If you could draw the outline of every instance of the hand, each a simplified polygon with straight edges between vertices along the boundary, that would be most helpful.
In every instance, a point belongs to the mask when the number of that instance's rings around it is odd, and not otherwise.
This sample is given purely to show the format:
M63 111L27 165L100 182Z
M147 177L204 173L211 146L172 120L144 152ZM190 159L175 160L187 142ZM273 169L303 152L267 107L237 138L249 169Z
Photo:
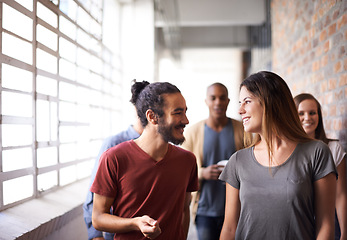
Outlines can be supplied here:
M225 166L219 165L214 164L204 168L202 168L202 173L201 171L202 177L203 179L210 180L218 180L219 175L220 175L222 171L221 169Z
M138 218L138 226L140 230L145 237L150 239L154 239L160 235L161 234L161 230L159 226L159 223L155 220L146 215L143 216Z

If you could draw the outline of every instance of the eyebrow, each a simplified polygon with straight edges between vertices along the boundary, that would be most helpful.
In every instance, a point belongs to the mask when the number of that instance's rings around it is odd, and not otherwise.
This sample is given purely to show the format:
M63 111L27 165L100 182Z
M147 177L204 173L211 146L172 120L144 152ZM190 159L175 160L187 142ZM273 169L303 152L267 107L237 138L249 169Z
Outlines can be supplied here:
M171 112L185 111L187 111L188 108L183 109L185 108L177 108L175 109Z

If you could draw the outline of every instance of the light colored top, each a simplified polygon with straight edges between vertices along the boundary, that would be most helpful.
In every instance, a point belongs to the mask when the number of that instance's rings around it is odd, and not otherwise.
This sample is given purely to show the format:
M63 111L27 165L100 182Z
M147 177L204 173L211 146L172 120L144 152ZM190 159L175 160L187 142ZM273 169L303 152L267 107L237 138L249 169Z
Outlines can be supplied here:
M236 239L273 239L290 240L294 239L299 240L315 239L314 202L314 182L324 177L330 173L336 173L336 169L330 152L328 146L321 141L314 140L306 143L299 143L292 154L282 165L270 168L260 164L254 157L254 147L241 150L233 154L219 178L225 181L233 187L239 190L239 196L241 204L241 210L236 232Z

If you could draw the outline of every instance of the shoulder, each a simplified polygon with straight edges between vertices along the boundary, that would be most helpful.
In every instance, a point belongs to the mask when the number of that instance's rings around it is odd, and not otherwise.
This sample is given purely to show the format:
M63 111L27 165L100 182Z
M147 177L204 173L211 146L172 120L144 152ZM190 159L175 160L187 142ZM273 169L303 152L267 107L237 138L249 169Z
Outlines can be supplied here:
M330 149L332 152L335 151L339 151L344 152L342 145L338 142L340 141L334 140L333 141L329 141L328 145Z
M187 127L186 131L187 133L190 132L194 132L203 127L206 121L207 120L202 120L198 122L188 127Z
M174 154L185 157L185 158L194 159L195 162L195 156L192 152L185 149L179 146L176 146L171 144L170 147L171 145L172 150L174 153Z
M110 148L106 151L104 152L109 155L109 154L113 154L112 155L124 152L129 151L129 148L132 148L132 140L127 140L129 141L125 141L121 142L118 144Z
M241 121L231 118L230 118L232 123L234 126L243 127L243 125Z

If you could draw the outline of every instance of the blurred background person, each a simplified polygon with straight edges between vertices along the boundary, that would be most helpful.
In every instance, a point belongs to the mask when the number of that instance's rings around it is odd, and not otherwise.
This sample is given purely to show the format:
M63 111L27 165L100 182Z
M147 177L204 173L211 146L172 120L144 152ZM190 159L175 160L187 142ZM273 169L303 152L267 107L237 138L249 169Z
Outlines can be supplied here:
M318 101L314 96L308 93L304 93L297 95L294 99L299 115L300 120L303 127L306 133L311 137L316 139L321 140L328 145L332 153L335 164L337 169L338 175L336 194L336 201L335 224L335 239L338 240L347 239L347 201L346 166L346 153L342 147L336 139L330 139L326 137L325 129L324 129L322 112L320 103Z
M226 86L220 83L214 83L207 88L207 90L205 102L209 110L209 117L193 125L187 129L185 134L186 140L182 145L182 147L194 153L197 159L199 182L199 192L193 194L193 204L192 208L193 214L193 221L195 220L196 227L199 240L218 240L223 225L225 205L225 184L218 179L223 167L219 162L227 159L237 150L243 148L243 127L241 122L227 117L226 113L230 101Z

